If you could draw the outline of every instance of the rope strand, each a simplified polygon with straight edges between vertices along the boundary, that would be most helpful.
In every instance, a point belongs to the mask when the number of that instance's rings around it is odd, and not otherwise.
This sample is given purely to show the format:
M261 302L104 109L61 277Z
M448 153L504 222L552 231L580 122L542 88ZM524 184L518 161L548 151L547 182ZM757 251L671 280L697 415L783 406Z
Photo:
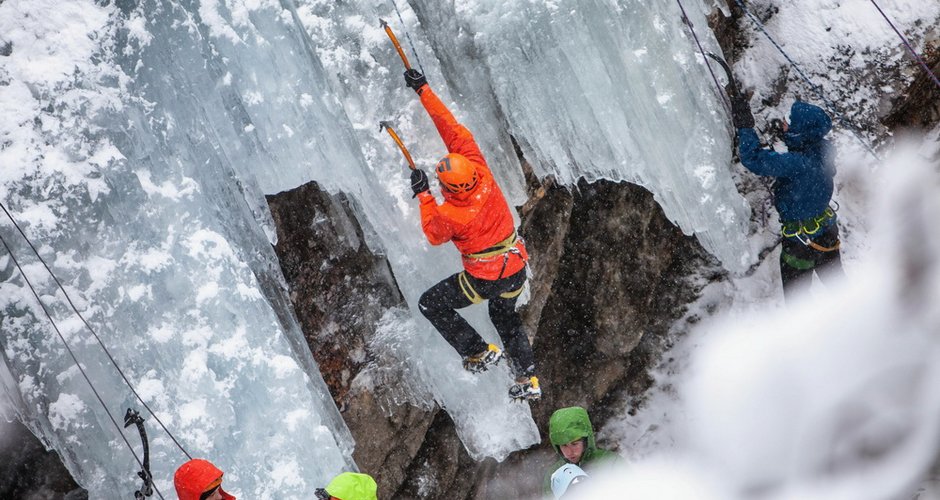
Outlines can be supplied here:
M894 24L886 14L874 0L870 0L881 15L900 38L905 46L915 59L923 68L936 85L940 88L940 80L933 72L926 63L914 49L905 36L898 30Z
M402 17L401 13L396 4L395 0L389 0L393 6L396 12L405 34L422 74L426 74L424 70L414 44L406 27Z
M138 393L103 342L95 330L84 317L75 305L64 287L41 256L36 248L2 202L0 202L0 207L32 250L63 294L71 308L81 320L85 326L92 334L135 397L158 423L164 431L188 459L192 459L192 457L173 435L149 406Z
M863 139L852 125L829 99L823 93L821 87L812 82L803 72L797 63L790 57L767 31L764 26L748 9L744 4L742 0L734 0L770 42L785 58L792 67L796 70L799 75L825 104L830 113L836 116L840 123L855 136L855 137L868 151L877 161L881 161L881 159L870 145Z
M85 380L91 389L96 398L106 412L109 418L141 469L145 470L143 463L124 434L122 428L118 423L104 401L61 332L39 295L4 238L0 234L0 241L10 256L39 305L51 324L57 335L62 342L71 358ZM159 497L163 500L164 498L161 492L153 484L153 486Z
M721 101L726 107L726 109L730 114L731 110L729 99L724 89L720 84L710 64L707 56L694 29L694 27L687 15L681 0L677 0L682 16L683 21L689 28L695 42L703 58L707 68L718 90L718 93L721 97Z

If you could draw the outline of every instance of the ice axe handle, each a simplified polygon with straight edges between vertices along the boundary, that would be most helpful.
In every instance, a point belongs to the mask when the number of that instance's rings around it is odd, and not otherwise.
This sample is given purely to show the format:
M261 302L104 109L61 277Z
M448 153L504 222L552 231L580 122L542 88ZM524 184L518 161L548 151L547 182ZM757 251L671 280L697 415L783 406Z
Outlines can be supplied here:
M414 161L409 152L398 135L392 127L390 123L386 121L382 121L378 124L380 125L380 130L385 129L395 142L407 161L411 170L415 170L416 166Z
M407 71L408 70L412 69L407 57L404 52L396 36L386 21L380 19L380 24L384 29L389 38L393 44L405 67Z

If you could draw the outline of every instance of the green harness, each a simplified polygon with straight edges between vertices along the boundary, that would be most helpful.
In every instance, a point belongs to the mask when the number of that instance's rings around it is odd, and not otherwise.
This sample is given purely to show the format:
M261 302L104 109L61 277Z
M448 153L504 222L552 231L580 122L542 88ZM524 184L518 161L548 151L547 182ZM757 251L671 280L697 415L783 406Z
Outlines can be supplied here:
M805 235L809 238L816 234L822 229L828 227L829 223L836 217L835 211L828 207L818 216L801 220L783 222L781 231L783 236L789 238L796 238L805 241L799 235Z
M841 243L838 239L832 247L825 247L813 241L812 237L835 222L836 212L828 206L821 215L806 219L794 221L783 221L781 231L782 235L786 238L795 238L803 244L820 252L831 252L839 249ZM817 263L813 260L804 259L783 251L781 255L784 262L795 269L806 270L813 269Z

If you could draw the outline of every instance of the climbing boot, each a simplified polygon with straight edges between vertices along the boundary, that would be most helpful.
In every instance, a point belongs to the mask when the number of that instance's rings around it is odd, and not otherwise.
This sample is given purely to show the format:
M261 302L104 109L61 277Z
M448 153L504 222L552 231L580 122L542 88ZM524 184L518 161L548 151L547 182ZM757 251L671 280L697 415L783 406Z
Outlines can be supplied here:
M525 400L532 401L540 399L542 392L540 388L538 378L534 376L529 377L523 377L516 379L515 384L512 385L509 390L509 396L514 400L523 401Z
M503 355L502 351L494 344L488 344L487 350L471 356L464 357L463 362L464 369L473 373L479 373L487 370L490 366L494 366L502 359Z

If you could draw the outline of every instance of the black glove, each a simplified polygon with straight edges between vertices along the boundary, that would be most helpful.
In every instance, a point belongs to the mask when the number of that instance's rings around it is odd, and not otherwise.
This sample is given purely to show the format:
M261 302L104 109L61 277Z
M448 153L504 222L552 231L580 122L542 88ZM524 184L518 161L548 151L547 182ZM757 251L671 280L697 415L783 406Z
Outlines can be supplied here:
M416 168L412 172L410 177L411 181L411 187L414 193L413 198L417 196L418 194L429 190L429 183L428 178L424 171Z
M739 93L737 93L731 96L732 120L735 129L750 128L754 128L755 124L755 121L746 97Z
M425 76L419 71L415 69L409 69L404 72L404 76L406 84L410 88L412 88L415 92L419 92L419 89L423 86L427 84L427 80Z

